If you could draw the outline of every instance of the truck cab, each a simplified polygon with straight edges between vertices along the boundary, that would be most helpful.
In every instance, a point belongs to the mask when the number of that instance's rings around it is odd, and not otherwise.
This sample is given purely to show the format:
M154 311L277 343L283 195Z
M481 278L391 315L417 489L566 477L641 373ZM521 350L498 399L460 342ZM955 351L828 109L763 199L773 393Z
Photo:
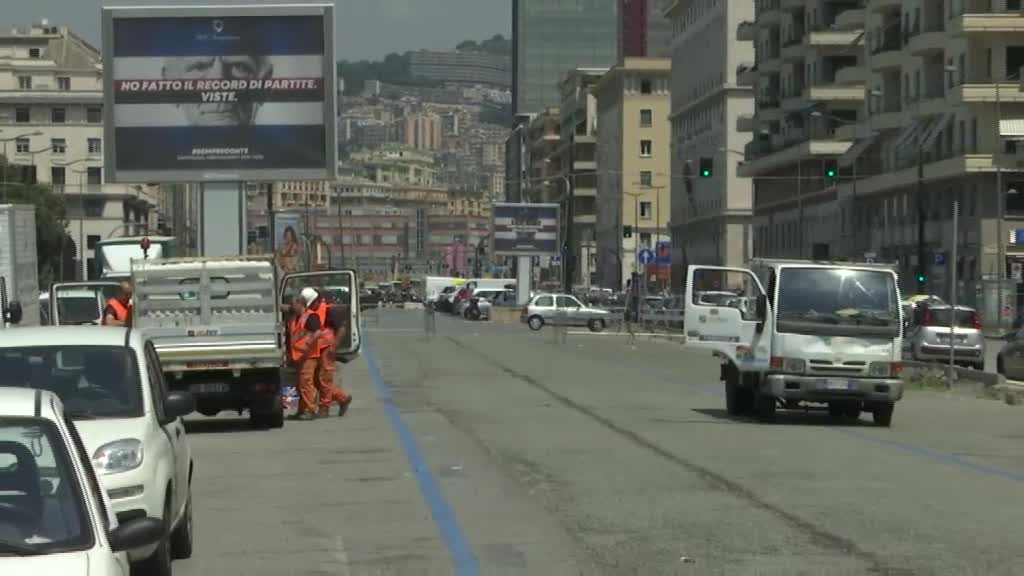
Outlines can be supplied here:
M711 351L722 360L721 376L726 388L727 411L734 416L751 412L763 421L773 421L777 408L798 409L824 405L835 418L858 418L862 412L871 412L877 425L890 426L895 403L902 398L901 363L903 319L897 275L891 265L809 261L757 259L747 268L692 266L688 269L685 320L688 346Z

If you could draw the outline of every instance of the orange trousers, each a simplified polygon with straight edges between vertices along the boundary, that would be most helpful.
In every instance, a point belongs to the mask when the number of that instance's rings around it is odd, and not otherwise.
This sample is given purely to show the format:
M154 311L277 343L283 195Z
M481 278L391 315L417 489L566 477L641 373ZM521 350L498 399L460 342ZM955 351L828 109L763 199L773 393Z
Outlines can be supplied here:
M337 403L343 404L349 401L350 395L335 385L336 361L333 349L323 351L317 361L315 382L319 397L319 406L320 412L324 413L328 411L332 404Z
M297 371L299 399L298 413L313 413L316 403L317 387L315 382L319 358L309 358L302 362Z

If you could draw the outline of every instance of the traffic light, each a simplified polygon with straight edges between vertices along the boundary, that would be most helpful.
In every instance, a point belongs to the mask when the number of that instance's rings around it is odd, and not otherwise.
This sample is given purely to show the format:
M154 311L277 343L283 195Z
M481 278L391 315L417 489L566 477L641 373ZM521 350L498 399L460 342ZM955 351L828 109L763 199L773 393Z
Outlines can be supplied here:
M917 276L917 281L919 289L919 293L923 294L927 283L927 276L923 273L919 273Z
M834 185L838 175L838 168L836 160L826 160L824 163L824 173L827 186L828 185Z
M701 178L708 178L712 177L713 173L713 158L709 157L701 157L699 161L699 172Z
M633 227L630 225L625 225L623 228L623 237L626 238L632 238L633 232Z

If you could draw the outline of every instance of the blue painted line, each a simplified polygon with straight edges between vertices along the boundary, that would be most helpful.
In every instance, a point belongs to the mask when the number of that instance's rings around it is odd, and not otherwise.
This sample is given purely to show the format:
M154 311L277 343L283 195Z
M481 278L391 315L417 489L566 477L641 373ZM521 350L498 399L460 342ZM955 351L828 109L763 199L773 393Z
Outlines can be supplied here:
M468 543L455 515L450 507L415 440L414 436L402 418L398 407L394 404L391 391L383 379L375 354L367 339L364 338L363 346L371 379L375 387L378 400L383 403L385 412L400 441L418 485L436 526L450 553L457 576L476 576L480 573L477 559Z
M988 476L998 477L1018 482L1024 482L1024 473L1011 471L980 464L952 455L898 441L874 437L870 435L851 430L836 429L840 432L870 442L885 446L894 447L919 456L953 465L966 470Z

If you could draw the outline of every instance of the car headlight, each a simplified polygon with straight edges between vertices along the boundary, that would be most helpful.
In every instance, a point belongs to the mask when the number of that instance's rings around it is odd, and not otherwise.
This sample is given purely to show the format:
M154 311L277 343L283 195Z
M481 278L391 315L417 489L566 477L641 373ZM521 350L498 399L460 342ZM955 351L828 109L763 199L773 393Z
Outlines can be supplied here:
M875 377L899 377L902 370L902 364L893 362L872 362L869 366L869 375Z
M93 465L98 474L102 475L119 473L129 471L141 466L144 456L142 443L135 439L122 439L104 445L97 449L92 458Z
M773 370L782 372L798 374L804 372L805 368L805 360L798 358L794 358L772 357L770 361L770 368Z

